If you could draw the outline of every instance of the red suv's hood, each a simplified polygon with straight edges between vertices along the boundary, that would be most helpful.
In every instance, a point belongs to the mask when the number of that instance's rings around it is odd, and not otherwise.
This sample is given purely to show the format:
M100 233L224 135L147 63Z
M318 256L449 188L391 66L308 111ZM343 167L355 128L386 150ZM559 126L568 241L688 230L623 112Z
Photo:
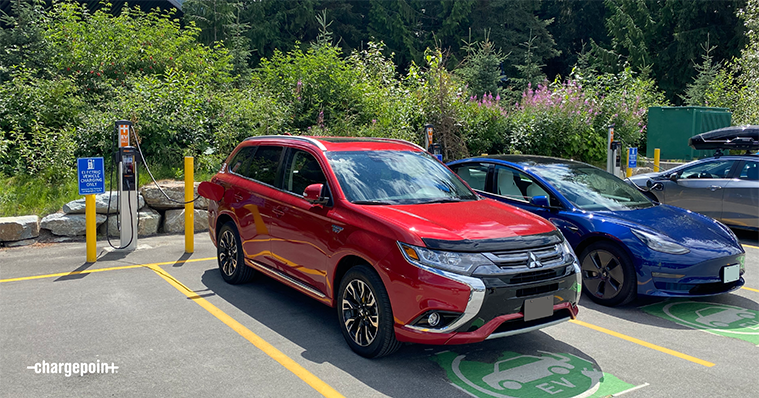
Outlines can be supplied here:
M484 199L475 201L431 204L381 206L366 205L362 207L365 212L396 226L415 235L420 238L428 238L444 240L483 239L502 238L537 234L549 232L556 229L553 225L544 219L528 212L490 199Z

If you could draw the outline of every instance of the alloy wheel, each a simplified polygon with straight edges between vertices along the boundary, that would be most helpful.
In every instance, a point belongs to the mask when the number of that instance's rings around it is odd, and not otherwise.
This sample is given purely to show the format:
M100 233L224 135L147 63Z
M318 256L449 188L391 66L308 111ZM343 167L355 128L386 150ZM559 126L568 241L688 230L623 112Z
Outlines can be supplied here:
M369 345L373 342L377 335L379 327L379 311L376 299L370 287L364 282L355 278L346 286L343 294L342 305L343 318L345 329L353 341L360 346L365 347Z
M616 297L623 288L625 279L624 274L623 267L619 259L607 250L593 250L584 258L581 266L583 282L588 292L599 298L606 300Z
M218 252L220 267L223 273L228 276L232 276L237 267L238 249L235 237L232 231L227 229L223 231L222 235L219 241L219 254Z

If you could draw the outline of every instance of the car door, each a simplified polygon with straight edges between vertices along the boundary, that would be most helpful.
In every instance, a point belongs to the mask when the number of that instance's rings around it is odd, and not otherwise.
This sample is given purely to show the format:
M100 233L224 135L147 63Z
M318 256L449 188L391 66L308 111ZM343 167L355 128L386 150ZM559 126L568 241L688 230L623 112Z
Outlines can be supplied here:
M717 159L699 163L679 170L675 175L677 179L663 181L665 203L703 214L719 220L722 216L724 188L730 181L729 175L736 163L733 159Z
M242 148L229 164L229 171L239 177L226 189L225 200L229 201L230 207L236 216L243 250L246 258L271 266L270 245L271 235L269 231L274 208L272 198L277 192L273 185L278 177L280 159L284 148L280 146L261 145Z
M730 179L723 189L723 210L721 220L726 224L734 226L750 228L759 228L759 160L745 160L735 168L734 178Z
M333 208L330 204L324 205L313 205L304 198L303 194L306 187L312 184L323 184L327 187L327 181L322 167L314 154L302 149L289 148L284 157L282 178L280 184L281 190L274 199L273 217L271 221L271 230L272 238L271 245L272 257L277 263L277 267L290 276L329 296L330 287L328 281L328 260L335 245L331 244L337 235L345 226L340 222L333 220L330 216Z

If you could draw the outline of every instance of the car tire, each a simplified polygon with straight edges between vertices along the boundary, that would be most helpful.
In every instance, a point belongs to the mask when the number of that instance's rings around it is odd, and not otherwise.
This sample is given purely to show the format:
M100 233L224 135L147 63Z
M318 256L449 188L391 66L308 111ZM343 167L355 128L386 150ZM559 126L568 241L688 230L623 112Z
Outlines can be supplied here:
M380 278L374 270L366 265L359 265L350 269L342 279L338 292L336 306L340 328L345 339L352 350L359 355L368 358L375 358L391 354L399 349L401 344L396 338L394 330L394 319L388 294Z
M596 242L584 249L580 257L581 273L583 281L583 289L590 299L597 303L607 306L615 306L628 303L636 297L637 278L631 261L626 253L618 246L609 242Z
M217 257L219 269L222 277L228 284L240 284L248 282L255 275L255 270L245 264L241 241L235 224L231 222L227 222L219 229L217 244Z

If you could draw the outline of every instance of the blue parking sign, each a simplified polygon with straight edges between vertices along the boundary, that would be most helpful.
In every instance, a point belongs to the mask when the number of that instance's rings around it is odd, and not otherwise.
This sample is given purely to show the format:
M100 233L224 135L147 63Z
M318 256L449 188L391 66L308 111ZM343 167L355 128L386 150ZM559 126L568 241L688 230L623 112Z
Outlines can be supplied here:
M638 148L636 147L630 147L629 150L628 164L628 168L636 168L637 166L637 152Z
M104 162L102 157L95 158L77 158L77 170L79 195L98 194L105 193L104 170Z

